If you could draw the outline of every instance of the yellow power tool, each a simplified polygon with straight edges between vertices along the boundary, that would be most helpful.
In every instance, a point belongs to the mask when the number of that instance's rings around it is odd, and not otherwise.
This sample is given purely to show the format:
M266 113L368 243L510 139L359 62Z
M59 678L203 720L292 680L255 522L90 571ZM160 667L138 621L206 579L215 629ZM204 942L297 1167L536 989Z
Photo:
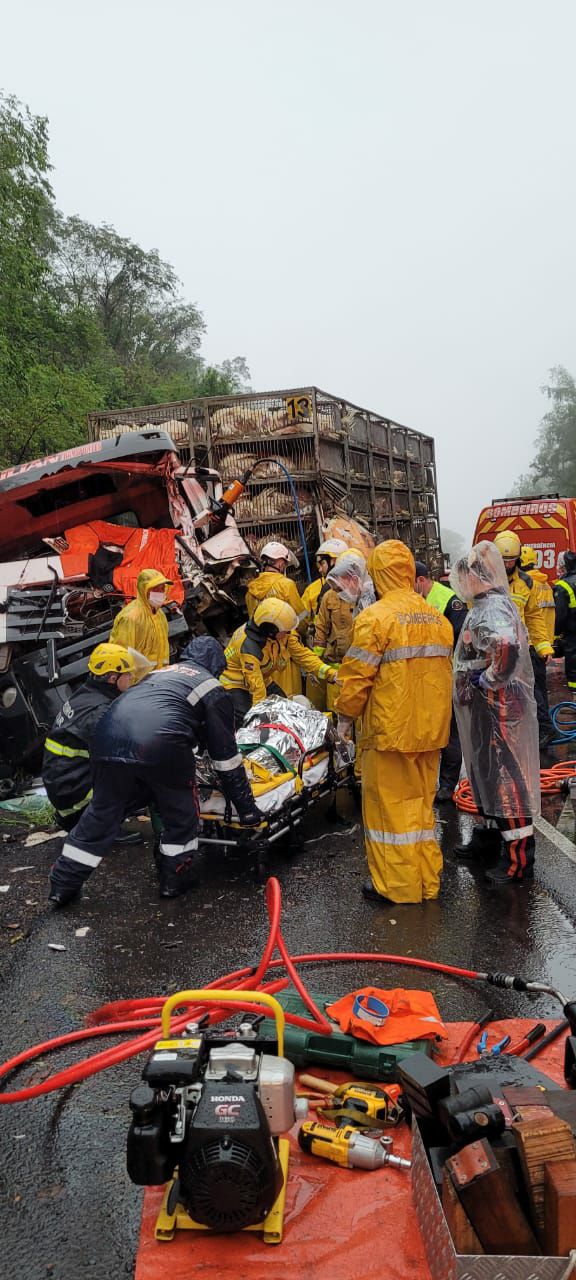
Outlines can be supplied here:
M386 1166L407 1170L411 1168L411 1161L394 1155L389 1151L393 1140L389 1137L366 1135L350 1125L339 1128L315 1122L305 1122L300 1128L298 1139L301 1149L309 1154L326 1159L344 1168L358 1168L373 1170Z
M340 1127L354 1125L365 1129L395 1126L404 1118L405 1112L400 1100L401 1094L401 1086L394 1084L382 1086L353 1082L337 1085L323 1078L310 1075L301 1075L300 1083L317 1089L327 1095L326 1106L316 1105L316 1111L323 1120L331 1120Z

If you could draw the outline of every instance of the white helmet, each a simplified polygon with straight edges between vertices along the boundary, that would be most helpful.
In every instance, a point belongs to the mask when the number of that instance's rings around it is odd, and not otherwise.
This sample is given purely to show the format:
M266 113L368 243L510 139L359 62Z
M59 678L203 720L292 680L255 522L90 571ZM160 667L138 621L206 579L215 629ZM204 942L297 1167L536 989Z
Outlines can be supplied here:
M348 550L348 545L342 539L336 538L329 538L320 544L316 553L316 559L323 556L334 559Z
M270 541L263 546L260 552L261 559L276 560L285 559L292 567L297 568L299 567L298 559L292 551L282 543L274 541Z

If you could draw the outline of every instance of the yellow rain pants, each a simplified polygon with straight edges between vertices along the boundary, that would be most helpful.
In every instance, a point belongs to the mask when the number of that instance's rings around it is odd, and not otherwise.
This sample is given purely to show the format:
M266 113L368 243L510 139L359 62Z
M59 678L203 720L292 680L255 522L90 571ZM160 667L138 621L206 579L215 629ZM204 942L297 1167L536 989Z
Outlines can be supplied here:
M438 749L425 752L405 753L367 748L362 751L362 807L367 860L373 884L378 893L398 903L417 903L438 897L443 860L435 835L433 804L437 783L440 753Z

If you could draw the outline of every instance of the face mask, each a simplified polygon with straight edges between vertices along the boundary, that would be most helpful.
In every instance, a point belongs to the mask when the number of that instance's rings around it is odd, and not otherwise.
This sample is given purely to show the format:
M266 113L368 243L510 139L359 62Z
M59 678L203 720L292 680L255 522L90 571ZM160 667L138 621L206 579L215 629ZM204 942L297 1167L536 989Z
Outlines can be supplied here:
M167 594L162 590L154 590L149 592L148 599L149 602L152 607L157 608L161 607L165 600Z
M357 602L358 596L350 590L344 589L339 589L337 593L342 601L350 604L354 604Z

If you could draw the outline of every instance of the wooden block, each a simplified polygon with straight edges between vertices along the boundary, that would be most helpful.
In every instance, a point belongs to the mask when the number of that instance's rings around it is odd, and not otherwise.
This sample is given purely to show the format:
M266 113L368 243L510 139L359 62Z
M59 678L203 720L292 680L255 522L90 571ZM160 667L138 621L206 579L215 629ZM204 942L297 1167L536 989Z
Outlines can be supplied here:
M541 1119L525 1120L514 1124L513 1129L518 1145L523 1172L530 1201L534 1224L539 1237L543 1239L545 1217L544 1212L544 1169L546 1164L576 1158L576 1147L570 1126L567 1122L554 1116Z
M452 1238L456 1252L460 1254L477 1255L484 1254L484 1249L469 1219L453 1185L451 1178L445 1169L442 1184L442 1204L444 1213Z
M545 1165L544 1174L544 1212L545 1216L544 1239L545 1252L551 1257L566 1256L576 1247L576 1160L564 1160Z
M451 1179L456 1193L486 1253L525 1256L539 1255L541 1250L529 1223L511 1187L506 1173L500 1168L489 1143L485 1139L468 1145L446 1162L446 1170Z

